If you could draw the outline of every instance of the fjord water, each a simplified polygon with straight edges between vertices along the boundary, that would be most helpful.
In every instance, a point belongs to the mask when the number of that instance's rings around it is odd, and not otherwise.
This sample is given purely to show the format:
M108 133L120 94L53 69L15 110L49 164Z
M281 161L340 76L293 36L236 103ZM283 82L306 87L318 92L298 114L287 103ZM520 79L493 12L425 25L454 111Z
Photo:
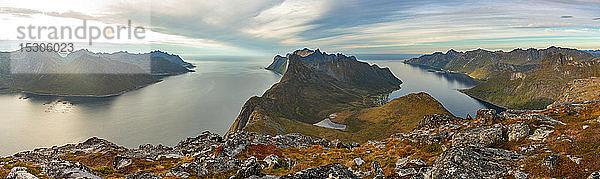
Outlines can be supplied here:
M97 136L127 147L136 147L143 143L163 144L172 146L184 138L197 135L206 130L222 134L226 132L237 116L245 101L252 96L261 94L280 79L280 75L264 69L271 61L270 57L202 58L189 57L184 59L197 65L196 72L166 78L161 82L119 96L103 98L60 97L29 95L18 93L0 94L0 155L8 155L19 151L83 141L91 136ZM430 93L456 116L474 115L477 109L488 106L455 90L469 87L475 85L427 71L427 70L405 64L398 60L370 60L366 57L366 61L391 68L392 72L404 82L402 89L390 94L391 99L410 93L424 91Z
M458 91L460 89L467 89L473 87L478 83L473 80L464 77L464 75L433 72L434 70L423 67L403 63L397 60L372 60L371 62L383 67L389 67L396 77L400 78L403 82L401 89L393 92L389 96L390 100L412 93L421 92L425 92L431 95L437 100L454 115L458 117L466 117L468 113L470 116L475 117L477 110L483 108L489 108L498 110L502 110L501 108L479 100L472 98L465 94Z
M270 63L270 58L261 58L251 57L243 58L234 57L225 59L204 59L200 61L195 58L184 58L188 61L196 65L196 72L167 77L163 81L116 97L98 98L36 96L28 95L24 99L24 94L0 94L0 155L5 155L38 147L47 147L82 141L92 136L97 136L128 147L136 147L141 144L147 143L173 145L189 136L196 136L206 130L222 134L226 132L237 116L246 100L252 96L261 94L280 79L281 76L263 68Z

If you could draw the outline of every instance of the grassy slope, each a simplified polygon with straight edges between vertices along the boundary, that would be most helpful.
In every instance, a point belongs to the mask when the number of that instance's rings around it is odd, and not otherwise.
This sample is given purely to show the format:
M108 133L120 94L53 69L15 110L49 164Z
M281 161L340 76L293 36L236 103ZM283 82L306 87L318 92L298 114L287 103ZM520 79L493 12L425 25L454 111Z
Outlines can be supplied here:
M423 116L427 114L440 113L450 114L443 106L432 97L425 93L420 93L416 94L410 94L406 96L395 99L383 106L366 109L345 109L336 113L345 114L334 121L343 121L339 122L348 126L344 131L332 129L324 128L301 122L281 117L276 119L264 116L258 117L246 126L245 130L255 132L272 134L291 133L300 133L306 135L320 137L332 140L337 139L347 142L364 142L368 140L377 140L387 138L391 135L400 132L412 130Z
M513 109L541 109L558 99L563 92L568 83L575 79L600 76L599 61L589 54L573 49L550 47L551 48L538 50L534 49L522 50L516 50L509 52L494 52L482 50L471 51L455 55L438 53L409 60L408 63L426 65L464 73L476 78L489 79L470 90L462 90L468 95L491 103L500 106Z
M556 60L566 57L559 55L556 57L545 61L540 64L538 68L531 70L526 73L524 78L511 78L514 73L508 72L502 72L490 77L488 81L468 90L464 91L466 94L497 105L515 109L542 109L556 100L567 90L568 83L576 79L585 78L592 76L596 76L600 75L600 65L592 63L590 66L579 66L571 64L561 64Z

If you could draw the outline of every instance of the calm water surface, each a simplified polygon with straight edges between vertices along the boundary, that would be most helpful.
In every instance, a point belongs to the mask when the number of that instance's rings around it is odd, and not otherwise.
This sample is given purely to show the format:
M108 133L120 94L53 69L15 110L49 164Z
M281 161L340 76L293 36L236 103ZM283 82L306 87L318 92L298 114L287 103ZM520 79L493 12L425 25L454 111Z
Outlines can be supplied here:
M400 89L390 94L390 100L412 93L425 92L431 95L453 114L459 117L466 117L468 113L474 118L478 109L485 108L491 108L499 110L503 110L497 107L485 102L474 99L458 91L458 89L466 89L474 87L477 83L475 81L465 79L464 76L456 74L445 74L433 72L429 69L417 66L402 63L401 61L395 60L373 60L369 63L374 63L384 67L389 67L396 77L397 77L403 81Z
M141 144L148 143L174 145L179 141L190 136L196 136L206 129L223 135L235 119L245 101L252 96L261 94L280 79L280 75L264 69L265 64L269 64L271 60L267 58L258 60L248 59L220 59L199 61L185 58L197 66L197 72L168 77L163 81L117 97L101 98L64 98L32 96L23 100L24 94L0 94L0 156L37 147L46 147L81 141L93 136L98 136L128 147L136 147Z
M185 58L197 66L196 72L170 77L159 83L115 97L101 98L73 98L25 95L26 94L0 94L0 155L6 155L25 150L82 141L92 136L97 136L127 147L134 147L146 143L163 144L172 146L182 139L191 136L196 136L206 129L223 135L235 119L245 101L252 96L261 94L282 77L263 68L271 62L271 58L206 59ZM480 102L456 91L456 89L469 88L474 84L439 75L420 68L404 64L400 61L366 60L372 63L390 67L394 74L404 82L402 89L391 94L392 99L409 93L425 91L432 95L456 116L474 115L476 110L487 106Z

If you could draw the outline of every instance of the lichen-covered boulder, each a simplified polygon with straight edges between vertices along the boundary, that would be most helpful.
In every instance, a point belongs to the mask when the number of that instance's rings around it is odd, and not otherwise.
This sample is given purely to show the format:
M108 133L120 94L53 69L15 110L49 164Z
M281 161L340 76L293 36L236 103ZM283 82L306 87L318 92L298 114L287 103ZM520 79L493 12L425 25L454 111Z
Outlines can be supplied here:
M513 141L518 140L529 135L529 133L530 129L528 125L524 123L515 123L508 126L508 139L509 141Z
M472 129L467 129L463 131L457 133L453 135L452 142L452 146L463 146L472 145L485 146L489 146L494 143L503 140L501 128L498 127L488 126L481 127Z
M437 128L442 125L447 124L451 124L451 123L456 121L450 115L446 114L441 114L437 113L435 114L431 114L423 116L423 117L419 122L417 126L417 128L421 128L430 129Z
M372 164L371 171L372 169L373 176L378 177L383 177L385 176L382 168L381 167L380 163L378 161L374 161Z
M89 168L82 164L78 162L74 162L62 160L55 160L48 163L43 167L43 171L48 177L53 178L81 178L98 179L102 178L96 174Z
M223 141L222 137L217 134L209 132L210 131L205 131L200 135L196 137L188 138L179 142L174 148L178 150L180 150L185 154L187 154L193 156L202 155L207 153L213 150Z
M586 179L600 179L600 171L596 171L596 172L591 173L589 177Z
M263 168L255 157L249 157L244 163L241 169L237 171L237 176L243 178L247 178L253 176L263 176L262 169Z
M315 168L309 168L293 174L289 174L281 177L281 179L297 179L318 178L334 178L355 179L359 177L351 171L346 167L340 164L336 163L337 164L330 164Z
M159 179L162 178L158 175L153 173L151 173L147 171L140 171L126 176L126 179Z
M492 123L496 120L500 119L497 114L495 109L479 109L476 114L476 116L475 120L484 123L489 124L487 123Z
M27 172L27 168L25 167L13 167L7 177L7 179L36 179L39 177L34 176L34 175Z
M265 167L272 168L276 168L280 167L279 161L279 157L277 155L273 154L272 154L268 156L263 159L263 161L268 165Z
M427 174L429 178L499 178L507 174L510 169L515 166L518 160L525 158L526 157L517 153L501 149L489 148L478 146L469 146L465 147L453 147L447 150L436 159L430 172Z

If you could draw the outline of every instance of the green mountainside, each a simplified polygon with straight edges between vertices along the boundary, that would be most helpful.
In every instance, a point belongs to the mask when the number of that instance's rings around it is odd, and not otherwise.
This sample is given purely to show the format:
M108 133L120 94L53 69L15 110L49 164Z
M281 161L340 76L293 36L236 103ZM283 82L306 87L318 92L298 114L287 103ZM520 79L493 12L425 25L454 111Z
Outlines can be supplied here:
M458 52L451 50L444 54L439 52L407 60L406 63L413 64L425 65L455 72L464 73L474 78L484 79L482 83L470 89L462 91L471 96L501 106L513 109L537 109L544 108L558 99L563 93L569 82L578 79L600 76L600 59L589 53L573 49L554 47L544 49L530 49L524 50L518 49L508 52L497 51L493 52L480 49L466 52Z
M287 55L286 57L276 56L273 63L267 68L283 74L281 81L273 86L260 97L255 96L249 99L243 107L238 117L228 132L249 131L273 135L280 134L295 133L331 139L337 138L344 141L364 141L375 138L384 138L394 133L412 129L417 121L427 114L440 113L450 114L442 105L426 93L414 94L393 100L387 104L380 106L388 100L384 97L390 92L399 88L401 81L394 76L388 69L358 61L355 57L348 57L341 54L331 55L315 50L303 49ZM320 127L312 125L332 116L338 116L331 120L336 123L346 125L343 130Z

